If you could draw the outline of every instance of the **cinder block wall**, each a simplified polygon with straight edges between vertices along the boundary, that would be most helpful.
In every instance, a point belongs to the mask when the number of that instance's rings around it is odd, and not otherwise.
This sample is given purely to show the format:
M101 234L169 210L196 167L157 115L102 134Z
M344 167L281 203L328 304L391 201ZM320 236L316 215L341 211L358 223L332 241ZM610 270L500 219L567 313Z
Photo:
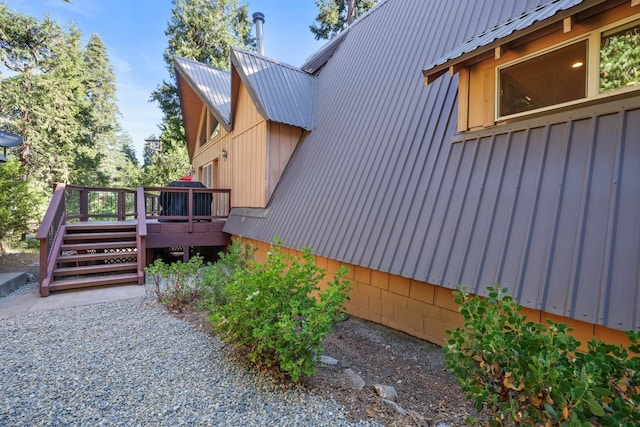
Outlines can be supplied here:
M342 264L350 270L346 277L352 283L353 288L349 295L350 299L346 304L347 312L351 315L379 323L440 345L444 345L448 337L447 332L463 325L463 320L453 299L452 290L437 286L370 269L339 262L328 258L316 256L316 264L327 272L323 285L331 280ZM525 308L524 313L530 321L542 322L547 319L568 324L574 330L573 334L582 344L582 349L587 350L587 343L594 337L610 343L628 345L629 343L624 332L531 309ZM271 244L254 240L245 239L245 243L251 243L257 250L255 259L259 262L266 262L266 255ZM299 257L302 252L283 248L283 252Z

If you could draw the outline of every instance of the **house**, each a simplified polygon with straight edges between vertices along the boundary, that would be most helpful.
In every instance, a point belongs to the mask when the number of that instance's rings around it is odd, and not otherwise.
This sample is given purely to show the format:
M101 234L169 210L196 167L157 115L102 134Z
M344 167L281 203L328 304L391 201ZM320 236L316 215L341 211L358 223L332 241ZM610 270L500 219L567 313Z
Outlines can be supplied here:
M385 0L296 68L251 52L233 49L230 72L181 58L174 60L189 151L198 178L210 185L231 188L234 195L225 231L249 239L264 252L276 236L292 254L307 246L317 255L317 263L331 274L342 264L348 266L354 287L347 308L350 313L440 344L461 321L451 293L459 283L478 296L496 282L508 288L531 320L551 319L568 323L583 344L594 336L612 342L624 342L624 330L640 328L640 59L631 55L629 64L608 71L604 63L623 63L604 48L628 36L639 47L640 0L531 0L514 2L450 0Z

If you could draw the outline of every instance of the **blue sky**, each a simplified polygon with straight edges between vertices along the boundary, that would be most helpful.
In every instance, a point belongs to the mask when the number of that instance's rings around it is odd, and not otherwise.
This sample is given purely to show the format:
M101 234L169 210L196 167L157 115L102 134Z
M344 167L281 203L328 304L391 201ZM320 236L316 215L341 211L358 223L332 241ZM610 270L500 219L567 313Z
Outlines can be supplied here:
M121 123L132 138L140 159L144 140L151 134L159 135L158 126L161 122L162 114L155 104L149 102L150 93L164 80L169 78L162 56L167 43L164 32L169 21L172 4L171 0L73 0L72 4L60 0L4 0L11 10L40 18L45 14L64 25L73 19L83 35L85 44L92 33L97 33L106 46L110 61L116 72L118 91L118 104L122 114ZM265 13L264 35L265 41L265 55L285 63L298 66L325 43L316 41L309 29L317 13L314 0L241 0L241 4L249 3L249 14L258 11Z

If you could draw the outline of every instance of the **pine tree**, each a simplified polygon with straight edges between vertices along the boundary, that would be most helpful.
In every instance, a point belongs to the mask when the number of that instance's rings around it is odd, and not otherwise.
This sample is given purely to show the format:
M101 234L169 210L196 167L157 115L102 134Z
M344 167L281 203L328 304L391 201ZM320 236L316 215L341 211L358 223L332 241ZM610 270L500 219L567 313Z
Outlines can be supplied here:
M337 35L349 25L357 18L370 9L377 3L377 0L316 0L316 5L319 10L318 14L315 20L316 23L309 27L316 40L325 39L330 39Z
M121 150L121 143L118 138L119 125L118 120L120 114L116 101L116 82L115 73L109 61L105 46L97 34L92 34L84 52L84 60L87 72L84 81L88 103L88 108L84 118L87 129L87 139L84 144L95 151L96 167L95 177L97 182L93 185L101 185L110 186L119 181L118 172L118 167L125 167L114 162L115 157L120 162L126 161L125 157L114 155Z
M158 165L145 173L146 177L154 170L164 173L170 173L174 175L163 177L165 182L187 173L191 168L186 154L184 133L173 66L173 55L184 57L223 68L229 68L231 46L249 49L255 48L255 41L251 35L251 23L248 16L248 5L239 5L239 0L173 0L172 16L165 33L168 38L168 45L164 53L164 59L168 70L172 78L170 82L165 81L151 94L151 99L159 104L164 114L161 137L163 145L163 156L170 156L172 162L179 162L167 171L166 166ZM160 179L148 178L147 182L158 182ZM149 166L145 154L145 167Z

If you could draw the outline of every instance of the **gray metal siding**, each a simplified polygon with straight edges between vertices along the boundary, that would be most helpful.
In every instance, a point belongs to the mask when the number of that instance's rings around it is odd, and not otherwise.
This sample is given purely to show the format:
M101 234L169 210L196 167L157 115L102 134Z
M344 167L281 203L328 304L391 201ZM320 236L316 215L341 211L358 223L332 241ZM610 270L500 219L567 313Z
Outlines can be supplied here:
M445 76L423 88L421 67L478 33L536 6L536 1L504 2L501 9L492 1L453 1L389 0L348 32L316 78L315 127L293 155L270 201L266 218L230 216L225 231L268 242L279 236L286 247L296 248L309 247L318 255L451 288L460 283L478 295L486 294L486 287L499 280L525 306L619 329L639 328L640 300L640 100L628 97L624 108L614 101L572 118L561 115L549 116L534 126L522 121L490 135L467 136L468 140L455 142L457 77Z
M207 106L216 116L229 131L231 104L231 77L230 72L189 59L178 57L174 57L174 63L178 72L185 78L191 87L198 95Z
M261 113L267 119L275 122L297 126L310 131L313 125L314 77L297 68L263 57L251 52L233 49L231 54L233 63Z

